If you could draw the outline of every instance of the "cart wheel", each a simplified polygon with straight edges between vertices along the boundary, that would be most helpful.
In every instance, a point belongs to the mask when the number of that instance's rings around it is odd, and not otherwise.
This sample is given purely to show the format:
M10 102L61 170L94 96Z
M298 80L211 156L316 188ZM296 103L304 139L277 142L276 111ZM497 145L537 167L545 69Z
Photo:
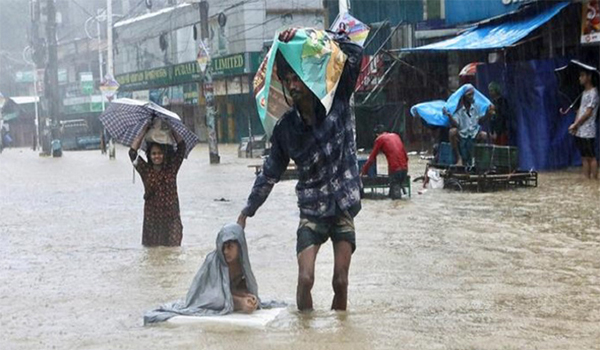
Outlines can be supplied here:
M462 192L463 190L463 188L461 184L455 179L446 179L444 183L444 189L447 189L454 190Z

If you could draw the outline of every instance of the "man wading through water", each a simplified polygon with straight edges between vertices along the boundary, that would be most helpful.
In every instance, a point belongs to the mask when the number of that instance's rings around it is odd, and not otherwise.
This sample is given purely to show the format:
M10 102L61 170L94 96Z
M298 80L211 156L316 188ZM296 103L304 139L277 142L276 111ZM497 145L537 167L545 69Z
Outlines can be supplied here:
M298 168L299 178L296 189L300 211L300 222L297 232L297 257L299 269L297 292L297 305L299 310L313 310L311 291L314 281L315 260L321 244L332 238L335 258L333 281L334 296L332 310L346 310L347 304L348 273L355 244L354 216L360 211L360 182L349 102L359 74L363 48L350 42L345 35L336 35L335 40L347 57L330 112L326 114L325 109L281 55L277 52L276 61L277 74L293 101L293 107L282 116L275 127L271 139L272 147L269 156L255 182L248 200L238 219L240 226L245 227L247 217L252 217L265 200L288 166L290 158L294 160ZM279 34L279 41L287 43L294 39L296 29L289 29Z

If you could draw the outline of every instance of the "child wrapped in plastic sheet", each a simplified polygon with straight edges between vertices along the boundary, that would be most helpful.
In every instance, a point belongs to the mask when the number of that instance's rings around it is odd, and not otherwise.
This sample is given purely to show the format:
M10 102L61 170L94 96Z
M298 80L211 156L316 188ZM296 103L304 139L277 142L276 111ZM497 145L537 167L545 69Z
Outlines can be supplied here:
M258 287L251 268L245 236L242 227L236 224L228 224L223 227L216 238L216 250L208 254L203 264L195 276L185 299L165 304L154 310L147 312L144 316L144 324L167 321L171 317L180 315L195 316L208 316L223 315L235 312L250 313L258 309L279 306L274 303L261 303L258 294Z

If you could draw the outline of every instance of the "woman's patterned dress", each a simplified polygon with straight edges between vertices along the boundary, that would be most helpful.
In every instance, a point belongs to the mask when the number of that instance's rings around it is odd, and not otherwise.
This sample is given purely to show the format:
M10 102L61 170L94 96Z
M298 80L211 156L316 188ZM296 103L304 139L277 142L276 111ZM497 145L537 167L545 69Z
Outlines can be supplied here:
M180 246L182 238L182 231L183 227L181 222L176 179L178 171L183 161L185 150L185 146L183 142L177 145L177 150L173 158L169 160L165 151L165 163L160 170L154 169L153 165L145 161L137 155L137 151L130 149L129 154L135 168L140 175L144 185L145 191L144 198L145 202L144 209L143 234L142 243L145 246Z

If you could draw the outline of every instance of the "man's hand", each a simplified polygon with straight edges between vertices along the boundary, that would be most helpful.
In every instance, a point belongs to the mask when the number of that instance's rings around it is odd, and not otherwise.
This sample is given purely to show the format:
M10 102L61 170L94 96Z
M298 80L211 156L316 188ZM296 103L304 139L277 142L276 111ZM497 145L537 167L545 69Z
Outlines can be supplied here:
M297 31L297 29L295 28L290 28L280 33L279 37L279 41L286 43L292 40L295 35Z
M575 135L579 127L576 123L574 123L569 126L568 130L570 134Z
M450 118L452 117L451 115L446 108L447 107L443 107L442 111L444 115Z
M238 216L237 222L238 226L239 224L244 230L246 226L246 222L247 216L242 213Z

